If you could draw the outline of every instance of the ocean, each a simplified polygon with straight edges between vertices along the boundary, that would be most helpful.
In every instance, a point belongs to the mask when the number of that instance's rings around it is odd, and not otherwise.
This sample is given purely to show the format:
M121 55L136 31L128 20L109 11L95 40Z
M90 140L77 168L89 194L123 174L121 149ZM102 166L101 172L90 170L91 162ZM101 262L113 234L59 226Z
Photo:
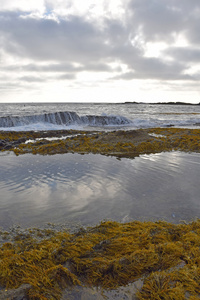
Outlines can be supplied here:
M65 129L92 130L95 128L96 130L129 129L134 129L154 127L166 127L170 126L195 128L199 126L200 122L200 105L191 105L147 104L125 103L39 103L23 103L15 104L0 104L0 130L14 130L18 131L29 130L54 130Z

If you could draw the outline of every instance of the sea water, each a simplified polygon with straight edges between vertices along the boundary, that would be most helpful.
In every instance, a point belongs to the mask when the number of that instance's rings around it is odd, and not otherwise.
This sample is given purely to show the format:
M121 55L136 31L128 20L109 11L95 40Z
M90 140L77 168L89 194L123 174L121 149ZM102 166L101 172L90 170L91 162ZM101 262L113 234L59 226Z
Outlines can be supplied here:
M167 152L158 154L143 155L134 159L124 159L119 160L113 157L91 154L87 155L73 154L68 154L49 156L44 156L27 154L18 157L8 152L0 155L0 226L6 228L18 224L25 227L34 226L43 226L49 222L64 224L65 223L80 223L84 225L92 225L106 219L110 219L123 222L127 222L133 220L150 221L164 220L176 223L182 220L190 221L200 216L200 188L199 184L200 166L200 154L196 153Z
M163 127L170 126L195 128L199 126L200 122L200 105L171 105L124 103L44 103L23 103L15 104L0 104L0 130L35 130L68 129L79 129L90 130L95 129L100 130L121 129L133 129L155 127Z

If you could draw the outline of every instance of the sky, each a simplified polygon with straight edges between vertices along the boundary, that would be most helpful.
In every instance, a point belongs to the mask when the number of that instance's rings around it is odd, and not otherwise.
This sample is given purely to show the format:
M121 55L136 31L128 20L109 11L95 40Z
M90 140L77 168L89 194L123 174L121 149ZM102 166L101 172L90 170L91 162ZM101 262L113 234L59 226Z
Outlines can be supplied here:
M124 102L128 101L145 102L159 102L178 101L194 103L200 102L200 0L194 0L72 0L0 0L0 102Z

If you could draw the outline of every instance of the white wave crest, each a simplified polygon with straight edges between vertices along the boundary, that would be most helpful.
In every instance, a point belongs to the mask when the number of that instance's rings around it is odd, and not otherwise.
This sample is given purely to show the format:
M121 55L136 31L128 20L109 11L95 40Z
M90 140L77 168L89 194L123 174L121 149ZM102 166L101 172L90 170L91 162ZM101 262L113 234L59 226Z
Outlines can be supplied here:
M52 129L52 127L58 129L65 129L72 126L77 126L81 127L88 126L99 126L97 127L106 126L120 126L127 125L132 123L132 121L122 116L113 116L106 115L102 116L92 115L79 116L76 112L70 112L62 112L48 113L36 115L20 116L9 116L0 118L0 128L4 130L9 129L7 128L12 128L12 130L18 130L23 127L23 130L27 130L36 129L35 127L43 128L43 130Z

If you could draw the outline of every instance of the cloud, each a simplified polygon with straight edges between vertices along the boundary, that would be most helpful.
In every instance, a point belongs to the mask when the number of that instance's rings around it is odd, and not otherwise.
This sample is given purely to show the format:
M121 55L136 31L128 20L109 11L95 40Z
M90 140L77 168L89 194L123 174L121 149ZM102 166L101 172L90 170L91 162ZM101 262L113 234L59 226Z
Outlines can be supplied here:
M167 49L166 54L171 56L172 58L181 62L184 62L185 64L192 63L199 63L200 61L200 48L197 48L197 50L194 46L194 48L188 47L185 48L181 47L172 47Z
M1 11L23 11L27 12L28 11L43 11L45 10L44 1L42 0L28 0L30 1L24 0L1 0Z
M61 20L57 23L55 20L26 18L27 19L20 18L18 14L9 13L5 14L0 15L0 29L5 41L4 49L10 53L16 55L44 61L75 61L84 62L85 59L95 60L101 58L102 49L104 52L106 49L102 42L102 32L83 19L72 15L68 20Z
M162 74L154 72L155 71L150 71L149 73L145 72L140 72L134 73L136 72L131 72L123 73L114 77L110 78L113 80L123 79L124 80L132 80L137 79L148 80L152 79L153 80L165 80L169 81L174 80L194 80L196 79L192 76L187 74L180 74L179 77L178 75L171 72L168 73L166 72Z
M34 83L35 82L41 82L45 80L43 79L38 77L30 76L22 76L24 77L20 77L19 80L21 81Z
M139 27L142 31L145 39L150 41L157 40L172 43L176 37L177 34L189 32L194 31L194 29L198 23L200 4L198 0L193 0L189 1L185 0L180 1L178 0L161 0L163 1L155 0L148 1L144 0L133 0L129 2L129 7L131 11L130 18L133 28L137 31Z
M51 80L68 80L84 87L94 85L100 89L99 81L104 82L109 78L109 84L124 81L129 82L138 79L163 81L166 85L170 81L198 81L200 72L198 65L200 57L200 41L199 28L200 6L199 0L120 0L100 1L96 4L91 0L86 3L79 0L63 0L29 1L18 1L2 0L0 15L0 60L1 64L0 77L11 77L13 81L21 80L25 85L37 82L41 89ZM83 79L82 74L93 74Z
M141 29L146 40L158 40L171 41L171 36L173 32L180 31L182 28L183 23L182 12L179 5L177 9L171 2L175 3L178 1L171 1L161 0L163 1L155 0L152 1L138 0L131 1L129 6L132 13L131 18L133 30Z
M57 79L66 80L71 80L75 79L75 75L66 73L66 74L61 75L56 77Z

